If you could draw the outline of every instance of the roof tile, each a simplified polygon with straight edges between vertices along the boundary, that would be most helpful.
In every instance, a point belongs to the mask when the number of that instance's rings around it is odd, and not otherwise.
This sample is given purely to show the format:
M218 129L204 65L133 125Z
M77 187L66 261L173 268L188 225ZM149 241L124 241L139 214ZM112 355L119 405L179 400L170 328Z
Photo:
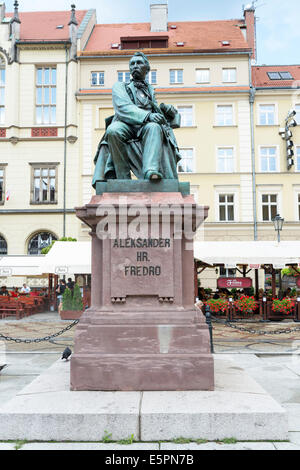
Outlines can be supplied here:
M300 65L283 65L281 66L256 66L252 67L253 75L253 83L256 88L300 88ZM294 80L271 80L268 75L268 72L290 72Z
M36 12L20 12L19 15L21 21L20 36L21 41L50 41L69 40L69 29L68 24L70 20L71 11L53 11L49 12L41 11ZM76 10L76 18L79 24L82 22L88 10ZM14 13L7 13L6 17L12 17ZM64 25L63 29L57 29L57 25Z
M194 49L201 50L220 50L224 51L237 50L249 50L249 46L241 30L240 26L245 25L243 20L225 20L220 21L182 22L175 22L169 23L168 31L164 32L154 33L150 31L151 23L100 24L96 25L84 52L89 53L97 51L110 52L117 53L111 50L111 45L115 43L120 43L120 37L143 37L168 36L169 40L169 49L176 49L176 43L184 42L184 46L179 47L181 52ZM230 44L226 46L222 45L222 41L228 41ZM176 30L170 27L175 24ZM152 49L153 53L156 50Z

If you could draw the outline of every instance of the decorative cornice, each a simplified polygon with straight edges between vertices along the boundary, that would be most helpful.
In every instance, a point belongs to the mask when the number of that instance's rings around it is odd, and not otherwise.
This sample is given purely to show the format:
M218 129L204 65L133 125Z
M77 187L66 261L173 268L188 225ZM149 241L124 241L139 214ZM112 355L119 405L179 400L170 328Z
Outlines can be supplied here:
M37 41L30 41L32 42L26 41L19 41L15 44L20 50L24 50L28 49L33 50L46 50L61 49L65 49L66 46L70 46L71 44L70 40L67 40L63 41L44 41L46 42L41 41L35 42Z

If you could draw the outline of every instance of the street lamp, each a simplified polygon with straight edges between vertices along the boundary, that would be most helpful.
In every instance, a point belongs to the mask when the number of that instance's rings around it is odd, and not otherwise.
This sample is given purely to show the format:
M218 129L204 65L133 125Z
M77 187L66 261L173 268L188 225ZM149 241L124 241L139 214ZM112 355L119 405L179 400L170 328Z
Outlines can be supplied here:
M282 231L284 220L285 219L281 218L279 214L277 214L272 221L273 221L274 227L277 232L278 240L278 244L280 241L280 232Z
M274 218L273 221L274 227L277 232L278 239L278 243L280 243L280 233L282 230L284 221L283 217L282 219L278 213ZM281 270L279 270L279 295L280 299L282 295L282 285Z

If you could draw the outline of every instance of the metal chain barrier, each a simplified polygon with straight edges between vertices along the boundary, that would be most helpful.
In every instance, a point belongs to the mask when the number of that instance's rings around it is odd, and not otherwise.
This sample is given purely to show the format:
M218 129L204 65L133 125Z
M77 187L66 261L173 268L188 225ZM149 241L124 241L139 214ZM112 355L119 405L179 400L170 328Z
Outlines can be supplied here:
M249 328L241 327L237 325L233 324L228 321L223 321L218 319L214 317L212 317L212 321L219 324L222 324L228 327L233 329L251 334L260 335L271 335L286 334L295 332L300 331L300 327L289 328L273 330L257 330Z
M54 338L55 338L63 334L67 331L69 330L79 323L79 320L76 320L70 324L62 330L56 333L42 338L30 339L24 339L14 338L0 334L0 339L7 341L18 343L22 343L27 344L36 343L47 342Z

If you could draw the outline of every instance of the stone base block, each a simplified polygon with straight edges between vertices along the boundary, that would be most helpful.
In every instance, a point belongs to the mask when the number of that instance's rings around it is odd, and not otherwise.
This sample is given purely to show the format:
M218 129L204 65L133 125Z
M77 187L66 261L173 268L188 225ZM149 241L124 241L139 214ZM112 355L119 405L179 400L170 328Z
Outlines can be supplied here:
M115 355L88 355L80 354L72 359L71 382L71 390L132 391L147 391L164 390L168 391L181 390L212 390L214 382L213 371L213 359L211 355L178 355L174 354L160 355Z
M180 437L191 439L205 439L213 441L232 437L238 440L288 440L288 424L286 411L248 375L233 363L215 356L215 390L210 392L202 391L167 392L75 392L69 390L70 375L68 362L58 361L50 368L26 387L14 398L0 408L0 441L19 440L56 441L101 441L108 432L113 440L127 439L133 434L137 441L173 440Z
M148 312L144 313L134 312L104 312L91 309L84 314L80 323L77 328L75 338L75 353L71 359L71 389L75 391L95 390L102 391L114 391L199 390L213 390L214 380L213 358L210 352L209 332L203 316L198 314L197 309L183 312Z

